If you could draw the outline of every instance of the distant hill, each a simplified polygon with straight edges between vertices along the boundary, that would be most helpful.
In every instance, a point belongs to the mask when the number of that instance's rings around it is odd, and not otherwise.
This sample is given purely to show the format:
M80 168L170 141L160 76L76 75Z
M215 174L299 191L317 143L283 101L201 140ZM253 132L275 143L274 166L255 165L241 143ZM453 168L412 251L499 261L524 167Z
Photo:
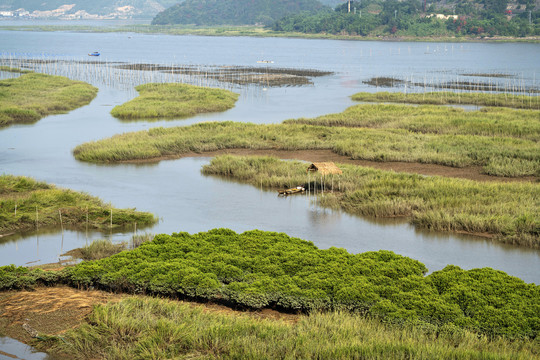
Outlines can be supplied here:
M160 13L153 19L152 24L160 25L171 24L219 25L246 25L259 23L264 24L269 24L289 14L297 14L301 13L312 14L326 8L322 3L317 0L187 0Z
M134 17L145 18L153 18L156 14L173 5L179 3L184 0L0 0L0 16L11 17L53 18L66 19L95 18L129 18Z

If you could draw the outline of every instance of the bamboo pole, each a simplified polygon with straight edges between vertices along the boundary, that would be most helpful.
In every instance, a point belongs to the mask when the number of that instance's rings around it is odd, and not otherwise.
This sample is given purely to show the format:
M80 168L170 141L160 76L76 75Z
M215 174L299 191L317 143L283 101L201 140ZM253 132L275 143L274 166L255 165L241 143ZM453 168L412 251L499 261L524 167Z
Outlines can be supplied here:
M60 208L59 211L58 209L60 221L61 226L62 236L64 232L63 223L62 216Z

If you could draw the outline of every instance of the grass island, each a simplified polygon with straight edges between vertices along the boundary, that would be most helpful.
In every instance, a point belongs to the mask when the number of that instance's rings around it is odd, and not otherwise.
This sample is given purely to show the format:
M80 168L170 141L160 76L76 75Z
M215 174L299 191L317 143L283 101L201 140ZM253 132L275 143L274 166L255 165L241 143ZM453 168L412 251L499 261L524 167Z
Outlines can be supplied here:
M23 72L20 77L10 79L0 80L0 127L17 124L33 123L48 115L64 113L90 103L96 96L98 89L87 83L71 80L65 77L34 73ZM17 69L3 69L3 71L14 71Z
M175 84L152 83L137 86L136 89L139 93L138 97L124 104L117 106L112 109L111 114L116 117L124 120L129 119L172 118L187 117L202 113L225 111L233 107L239 95L230 91L221 89L201 87L187 84Z
M47 227L58 227L63 226L83 229L87 227L91 229L105 229L116 228L136 223L140 226L149 225L154 223L158 220L150 213L136 211L132 209L117 209L90 195L70 190L55 188L57 187L25 177L6 175L0 175L0 235L8 234Z

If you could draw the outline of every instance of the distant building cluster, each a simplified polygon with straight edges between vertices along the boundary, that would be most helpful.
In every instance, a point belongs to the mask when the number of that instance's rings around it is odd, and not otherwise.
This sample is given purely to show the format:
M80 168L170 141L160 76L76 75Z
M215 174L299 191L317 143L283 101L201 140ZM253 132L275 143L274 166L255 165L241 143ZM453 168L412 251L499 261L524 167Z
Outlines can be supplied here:
M75 4L70 5L63 5L58 8L53 10L43 11L36 10L31 12L22 8L11 11L0 11L0 18L33 18L37 19L50 18L65 20L90 19L128 19L137 14L133 6L127 6L117 7L114 12L105 15L91 14L84 10L80 10L72 12L72 10L75 6Z
M437 19L447 20L451 18L451 19L458 20L459 16L457 15L453 15L435 14L430 14L425 16L428 18L434 17Z

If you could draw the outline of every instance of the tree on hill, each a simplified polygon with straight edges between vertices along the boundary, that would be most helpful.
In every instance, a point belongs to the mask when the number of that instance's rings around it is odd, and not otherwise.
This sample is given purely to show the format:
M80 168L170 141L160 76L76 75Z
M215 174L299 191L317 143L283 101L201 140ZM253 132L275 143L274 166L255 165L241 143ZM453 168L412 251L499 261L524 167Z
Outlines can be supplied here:
M521 37L540 34L540 10L540 6L535 5L539 0L483 0L479 1L465 0L432 0L426 3L426 11L423 10L423 0L358 0L350 2L350 12L347 0L335 7L335 11L325 12L320 12L314 15L294 14L283 17L272 24L271 28L276 31L311 33L322 33L346 35L379 35L383 34L407 36L470 36L479 37L499 35ZM439 19L432 15L441 13L448 15L456 15L445 19ZM510 5L516 9L515 13L510 16L506 9ZM518 2L519 9L516 8Z
M153 19L152 24L156 25L175 24L218 25L244 25L260 23L267 25L289 14L295 13L314 14L326 8L317 0L187 0L182 3L173 6L160 13Z

